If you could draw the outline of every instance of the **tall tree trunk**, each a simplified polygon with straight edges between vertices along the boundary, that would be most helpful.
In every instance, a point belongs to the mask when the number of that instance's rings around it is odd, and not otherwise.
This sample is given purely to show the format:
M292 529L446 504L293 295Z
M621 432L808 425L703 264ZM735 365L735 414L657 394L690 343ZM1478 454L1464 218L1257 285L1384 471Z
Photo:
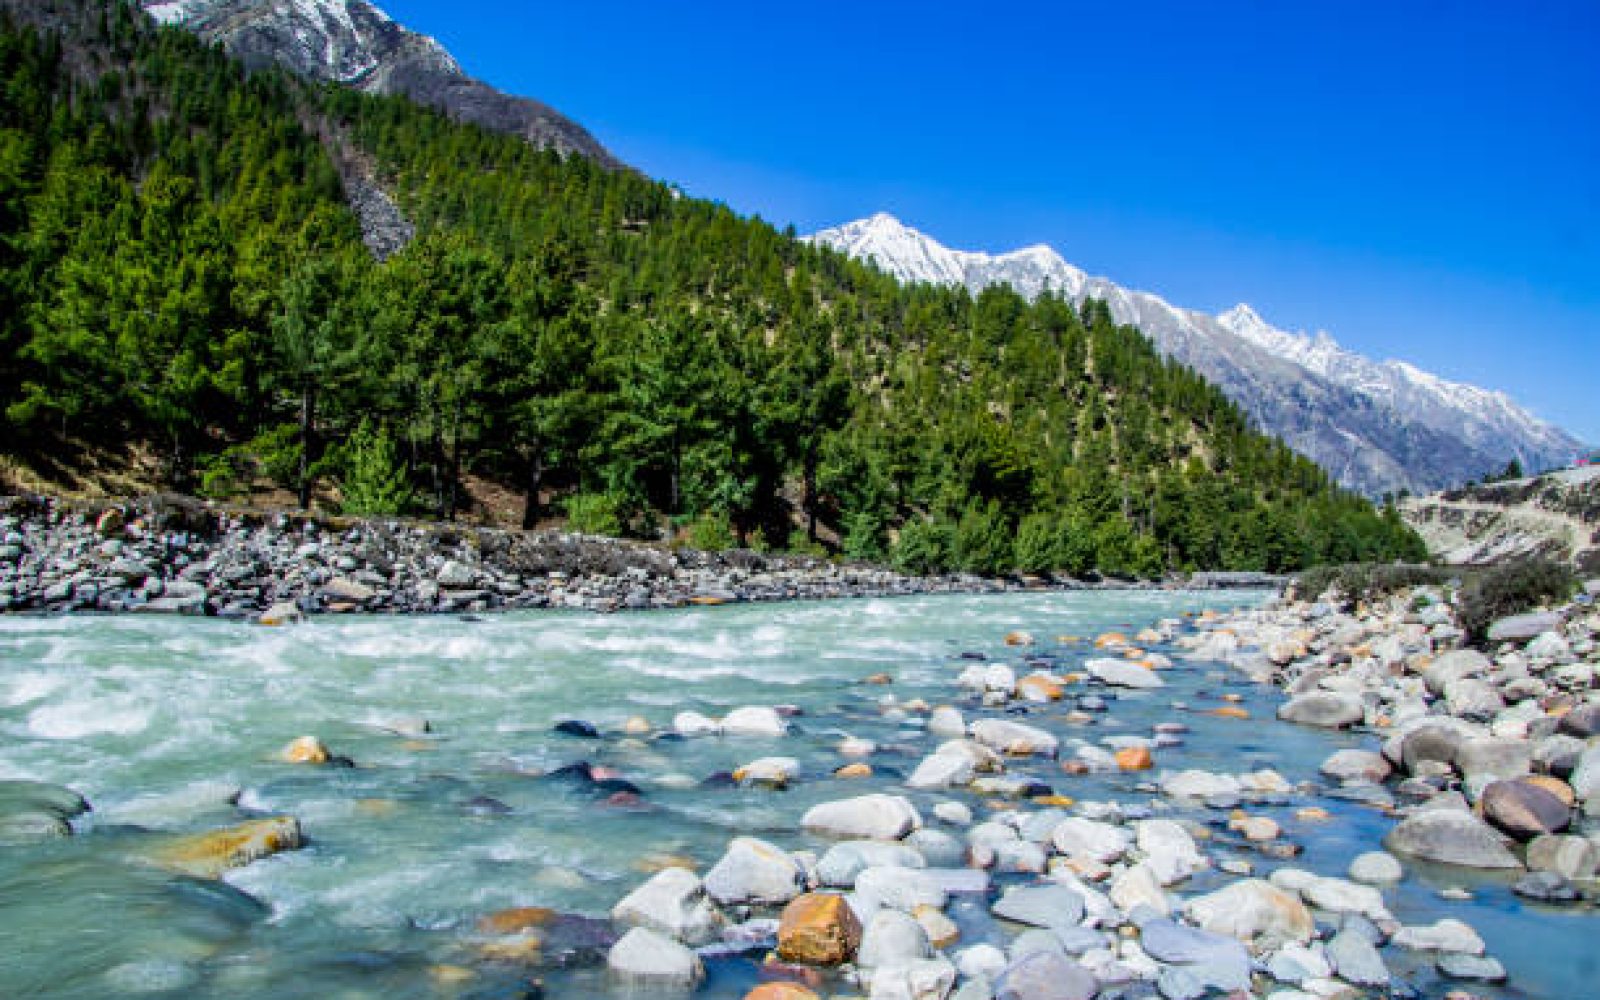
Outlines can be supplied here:
M536 527L541 513L541 504L539 499L544 472L542 443L536 439L531 445L527 465L526 495L522 523L523 530L530 530Z
M461 470L461 415L460 406L458 402L453 408L451 422L451 446L449 462L447 489L448 493L448 506L447 519L453 521L456 517L459 506L459 490Z
M815 543L817 539L817 483L817 460L814 447L808 447L803 460L803 495L802 502L806 519L808 541Z
M305 384L302 390L300 422L301 451L299 458L298 483L298 504L300 509L309 510L312 492L312 485L310 471L313 443L315 408L315 393L311 384Z

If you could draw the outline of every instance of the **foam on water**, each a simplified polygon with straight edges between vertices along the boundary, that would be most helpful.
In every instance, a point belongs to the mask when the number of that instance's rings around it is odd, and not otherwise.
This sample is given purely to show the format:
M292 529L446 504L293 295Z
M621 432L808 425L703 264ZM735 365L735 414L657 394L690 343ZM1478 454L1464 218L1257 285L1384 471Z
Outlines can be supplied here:
M51 740L76 740L99 735L130 735L142 732L148 727L154 712L153 708L128 697L78 698L37 708L28 717L28 728L34 735Z

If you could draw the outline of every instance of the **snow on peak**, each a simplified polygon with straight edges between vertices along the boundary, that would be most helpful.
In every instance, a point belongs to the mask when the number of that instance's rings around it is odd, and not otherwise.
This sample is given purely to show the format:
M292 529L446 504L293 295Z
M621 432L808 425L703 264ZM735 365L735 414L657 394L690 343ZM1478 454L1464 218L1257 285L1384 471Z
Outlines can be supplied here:
M950 249L882 211L866 219L816 233L808 239L869 261L903 281L962 285L974 292L993 284L1008 284L1029 299L1049 290L1077 301L1089 298L1104 300L1117 322L1138 326L1158 347L1211 378L1268 430L1281 436L1370 494L1398 488L1433 488L1483 473L1469 464L1515 453L1533 467L1560 464L1580 446L1572 436L1541 420L1502 393L1447 380L1400 361L1377 361L1343 348L1327 332L1292 332L1274 326L1245 302L1216 315L1174 307L1158 296L1126 289L1107 279L1087 276L1045 244L996 255ZM1425 446L1419 458L1416 434L1459 443L1459 457L1437 457L1438 446ZM1351 434L1350 421L1364 421L1365 433ZM1370 460L1351 458L1371 451Z

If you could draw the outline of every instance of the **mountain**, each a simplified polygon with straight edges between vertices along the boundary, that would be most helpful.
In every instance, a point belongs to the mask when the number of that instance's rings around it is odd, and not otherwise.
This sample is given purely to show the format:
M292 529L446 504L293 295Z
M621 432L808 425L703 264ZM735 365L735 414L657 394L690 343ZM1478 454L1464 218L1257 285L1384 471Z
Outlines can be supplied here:
M809 239L875 264L902 281L964 286L975 293L990 285L1007 284L1030 299L1048 290L1077 302L1092 298L1105 301L1117 321L1137 326L1164 352L1211 379L1262 428L1329 470L1340 483L1372 496L1404 490L1421 494L1501 470L1514 458L1531 471L1561 466L1584 446L1573 436L1527 412L1503 393L1445 380L1401 361L1376 361L1342 348L1324 332L1311 336L1275 329L1244 303L1219 315L1175 307L1154 294L1126 289L1105 278L1090 276L1044 245L998 255L952 250L885 213L817 233Z
M586 129L536 100L507 95L469 76L437 40L405 29L372 3L361 0L141 0L145 11L163 23L180 25L223 47L249 66L281 65L302 76L344 84L372 94L406 96L424 105L442 110L456 119L521 137L538 147L585 156L611 169L623 166Z

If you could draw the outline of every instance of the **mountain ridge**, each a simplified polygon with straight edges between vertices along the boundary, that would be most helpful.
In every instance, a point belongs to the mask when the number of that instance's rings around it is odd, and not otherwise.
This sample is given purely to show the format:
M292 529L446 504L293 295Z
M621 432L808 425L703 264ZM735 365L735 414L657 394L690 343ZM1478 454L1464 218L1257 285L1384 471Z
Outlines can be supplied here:
M1584 446L1574 436L1534 416L1504 393L1441 378L1400 360L1377 361L1343 348L1327 332L1297 333L1275 328L1244 302L1218 315L1174 306L1154 293L1131 290L1070 264L1052 248L1039 244L1000 254L950 249L884 211L870 217L820 231L807 238L878 266L901 281L962 285L975 293L992 284L1007 284L1030 300L1049 290L1079 303L1088 298L1104 300L1118 321L1138 326L1161 350L1213 380L1264 429L1328 469L1342 484L1370 495L1404 491L1423 494L1503 468L1513 457L1532 470L1558 467Z
M369 0L140 0L144 11L162 23L182 27L226 48L234 56L250 66L280 65L302 76L343 84L368 93L403 96L445 112L460 121L519 136L538 147L555 149L565 155L582 155L612 170L625 166L581 125L535 99L510 95L468 75L456 59L433 37L410 31Z

